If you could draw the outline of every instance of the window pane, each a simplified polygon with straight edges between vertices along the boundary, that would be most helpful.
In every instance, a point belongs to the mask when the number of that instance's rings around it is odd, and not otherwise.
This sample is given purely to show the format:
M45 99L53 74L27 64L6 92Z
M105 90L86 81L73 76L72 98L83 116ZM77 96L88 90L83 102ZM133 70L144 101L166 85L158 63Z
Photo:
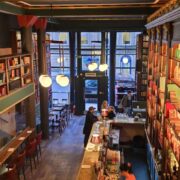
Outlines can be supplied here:
M97 95L98 89L98 81L96 80L85 80L85 93L86 95L89 94L87 95L92 94L90 95L94 94L92 95Z
M94 48L94 49L102 47L101 46L101 32L81 32L81 48L92 48L90 49Z
M70 60L69 41L69 33L67 32L51 32L50 35L51 40L53 40L57 41L57 43L53 43L53 41L50 45L51 61L51 67L52 85L52 100L55 99L59 100L58 101L58 103L69 103L70 85L63 87L56 83L56 76L59 74L63 74L69 77L70 77ZM63 57L61 58L65 60L60 62L59 64L57 60L59 57ZM59 44L58 41L63 41L63 44L59 42Z

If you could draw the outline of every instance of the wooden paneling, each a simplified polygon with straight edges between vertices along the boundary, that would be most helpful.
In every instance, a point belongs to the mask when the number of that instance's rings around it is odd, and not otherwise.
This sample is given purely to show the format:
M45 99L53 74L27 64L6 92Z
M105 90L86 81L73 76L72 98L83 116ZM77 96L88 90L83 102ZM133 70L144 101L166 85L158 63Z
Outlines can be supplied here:
M28 85L23 88L21 88L13 92L7 96L2 97L0 100L0 113L1 113L6 110L15 105L26 98L33 94L34 94L34 84L32 83Z

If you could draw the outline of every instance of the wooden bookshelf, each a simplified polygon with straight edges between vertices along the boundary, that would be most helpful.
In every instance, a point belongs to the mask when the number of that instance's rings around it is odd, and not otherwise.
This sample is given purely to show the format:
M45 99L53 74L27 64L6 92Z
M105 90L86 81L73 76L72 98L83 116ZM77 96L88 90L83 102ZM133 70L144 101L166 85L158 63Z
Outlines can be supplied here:
M147 97L148 119L149 139L150 137L151 145L154 150L154 157L158 157L160 153L161 159L157 158L154 158L155 163L158 164L161 160L161 168L159 165L159 174L161 171L161 178L173 177L180 178L180 163L179 165L180 159L180 52L179 54L180 46L180 42L176 41L173 41L173 33L170 37L171 29L172 27L165 24L149 30L150 39L149 43L148 68L148 80Z
M33 82L32 68L31 55L29 54L22 54L20 55L1 56L0 57L0 98L11 93L11 91L21 88L27 85L28 84Z
M141 34L137 36L137 45L136 58L137 62L136 73L136 82L137 100L141 101L145 101L146 100L147 92L147 74L148 58L148 54L149 40L149 36L145 34Z

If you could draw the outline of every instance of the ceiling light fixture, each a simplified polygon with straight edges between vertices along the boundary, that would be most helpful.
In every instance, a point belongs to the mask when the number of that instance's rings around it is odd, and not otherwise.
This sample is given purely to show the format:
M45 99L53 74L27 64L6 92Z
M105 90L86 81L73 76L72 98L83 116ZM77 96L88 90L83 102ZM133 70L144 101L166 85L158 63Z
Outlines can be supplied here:
M64 75L64 53L63 44L62 47L60 43L59 46L59 58L57 60L60 65L60 71L62 67L63 71L63 74L59 74L56 76L56 80L57 84L61 85L59 86L65 87L69 85L69 78L68 77Z
M44 87L47 88L51 86L52 82L52 80L50 76L46 74L42 74L41 76L40 74L39 80L40 84Z

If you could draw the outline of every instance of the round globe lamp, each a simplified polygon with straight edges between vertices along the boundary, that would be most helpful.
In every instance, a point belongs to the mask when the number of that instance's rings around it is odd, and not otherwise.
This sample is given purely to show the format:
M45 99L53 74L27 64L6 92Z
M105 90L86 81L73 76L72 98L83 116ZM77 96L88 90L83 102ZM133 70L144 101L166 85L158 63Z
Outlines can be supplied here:
M40 84L44 87L47 88L51 86L52 82L51 77L50 79L49 75L45 74L41 75L40 74L39 80Z
M69 78L67 76L61 75L57 75L56 77L56 81L60 86L65 87L69 85Z
M123 61L124 64L127 64L129 60L127 57L123 57L122 61Z
M108 65L106 64L100 64L99 69L101 72L106 71L108 69Z

